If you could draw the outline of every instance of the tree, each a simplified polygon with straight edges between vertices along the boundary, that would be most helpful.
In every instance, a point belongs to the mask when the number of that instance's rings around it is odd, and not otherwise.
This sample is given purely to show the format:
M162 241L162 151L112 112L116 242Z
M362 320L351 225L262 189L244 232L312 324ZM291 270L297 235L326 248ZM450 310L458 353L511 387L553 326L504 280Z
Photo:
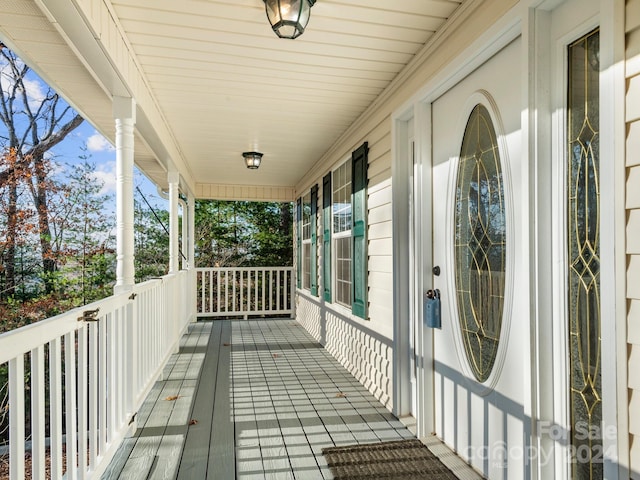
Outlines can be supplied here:
M24 297L25 274L31 270L25 263L32 258L26 246L37 228L34 222L35 212L24 202L25 186L20 180L28 175L19 164L15 149L9 149L0 156L0 175L5 178L5 182L0 185L0 225L5 233L4 238L0 238L0 257L2 261L0 268L2 283L0 291L0 298L6 298L15 295L17 285L21 285ZM20 281L16 278L20 274Z
M134 197L134 227L135 279L137 283L148 279L165 275L168 271L169 247L169 235L167 229L169 222L169 211L149 206L139 190Z
M58 266L52 247L52 236L49 213L49 193L51 186L50 163L47 159L47 154L83 122L83 118L77 113L51 88L41 89L45 84L35 78L29 67L4 45L0 41L0 118L6 129L6 136L0 136L5 148L16 157L11 167L0 173L0 186L8 186L8 228L12 228L13 205L16 200L17 185L21 180L28 186L37 218L40 251L46 292L51 292L53 288L53 274ZM15 246L9 244L3 259L8 289L15 285Z
M70 306L84 305L90 302L110 295L115 281L115 271L113 267L115 261L113 228L114 224L113 216L106 215L107 204L113 200L111 195L101 193L105 183L95 179L96 165L90 162L90 158L85 149L80 156L81 163L70 165L69 181L54 190L59 196L59 204L61 208L53 209L51 220L53 238L53 250L62 265L62 275L55 274L56 281L61 282L71 288L66 288Z
M196 202L196 265L201 267L216 266L280 266L292 264L292 205L288 203L213 201L204 200Z

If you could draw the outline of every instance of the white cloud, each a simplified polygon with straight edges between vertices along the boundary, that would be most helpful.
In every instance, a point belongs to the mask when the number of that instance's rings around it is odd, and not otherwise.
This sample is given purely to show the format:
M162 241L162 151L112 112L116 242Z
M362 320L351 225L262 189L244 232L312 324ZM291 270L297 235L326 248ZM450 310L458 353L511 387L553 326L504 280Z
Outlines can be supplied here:
M89 151L94 152L113 151L114 147L101 135L97 132L87 138L87 147Z
M45 100L46 96L45 90L43 82L38 79L23 78L23 84L26 91L29 103L32 108L36 108Z
M93 175L95 179L103 184L100 194L108 194L115 193L116 189L116 161L107 161L109 162L102 163L97 166L96 170Z

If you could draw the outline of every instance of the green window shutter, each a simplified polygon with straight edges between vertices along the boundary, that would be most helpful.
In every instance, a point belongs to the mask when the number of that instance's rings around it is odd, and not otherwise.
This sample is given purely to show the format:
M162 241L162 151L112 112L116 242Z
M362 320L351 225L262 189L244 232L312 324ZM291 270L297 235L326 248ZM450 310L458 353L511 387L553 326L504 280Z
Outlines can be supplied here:
M296 221L297 243L297 288L301 288L302 284L302 198L297 199Z
M368 267L367 244L367 189L368 143L366 142L352 153L352 313L362 318L367 319L367 291Z
M317 222L318 190L318 186L316 183L311 190L311 238L310 273L310 289L312 295L317 296L318 294L317 269Z
M331 202L332 198L332 174L330 171L323 179L323 266L323 280L324 300L328 302L332 302L332 294L331 287L332 283L331 272L331 244L332 222Z

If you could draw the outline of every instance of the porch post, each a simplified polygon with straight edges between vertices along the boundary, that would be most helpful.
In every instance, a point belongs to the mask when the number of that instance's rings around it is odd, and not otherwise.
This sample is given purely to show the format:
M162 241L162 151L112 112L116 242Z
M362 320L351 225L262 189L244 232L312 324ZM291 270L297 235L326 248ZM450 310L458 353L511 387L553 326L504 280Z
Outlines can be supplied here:
M116 96L113 100L113 112L116 130L115 134L116 152L116 233L117 253L116 282L113 293L121 293L132 289L135 283L134 256L134 207L133 184L134 146L134 127L136 119L136 104L134 99L127 97L120 97Z
M190 311L191 317L191 321L195 322L197 319L197 276L195 262L195 202L196 198L193 194L189 193L187 199L187 207L188 231L187 235L188 241L187 256L188 260L189 290L190 296L188 300L191 306Z
M178 209L179 174L176 172L168 172L169 194L169 214L170 248L169 271L170 274L179 272L179 248Z
M191 237L189 237L189 229L188 206L188 200L186 201L179 198L179 204L182 209L182 222L181 226L182 254L180 255L181 263L181 269L186 271L189 267L189 246L191 242Z

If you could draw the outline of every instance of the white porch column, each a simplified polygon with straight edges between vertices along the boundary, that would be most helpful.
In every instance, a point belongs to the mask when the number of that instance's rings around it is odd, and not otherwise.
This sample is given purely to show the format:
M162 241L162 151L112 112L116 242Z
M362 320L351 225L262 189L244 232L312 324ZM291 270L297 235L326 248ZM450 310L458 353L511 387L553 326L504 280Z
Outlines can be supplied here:
M177 273L179 269L179 235L178 206L179 174L176 172L168 172L169 194L169 216L170 248L169 273Z
M187 207L188 229L187 235L188 241L188 246L186 254L188 261L189 268L194 269L195 267L195 199L195 195L189 194L187 198Z
M115 141L116 145L116 231L117 253L116 282L114 289L115 294L131 290L135 282L134 257L134 207L133 184L134 149L134 127L136 119L136 105L134 99L126 97L113 97L113 112L116 129Z
M197 276L195 268L195 196L189 193L187 199L188 235L187 233L188 242L188 246L186 255L188 259L189 277L189 283L190 287L189 292L189 300L191 307L191 321L194 322L197 320Z

